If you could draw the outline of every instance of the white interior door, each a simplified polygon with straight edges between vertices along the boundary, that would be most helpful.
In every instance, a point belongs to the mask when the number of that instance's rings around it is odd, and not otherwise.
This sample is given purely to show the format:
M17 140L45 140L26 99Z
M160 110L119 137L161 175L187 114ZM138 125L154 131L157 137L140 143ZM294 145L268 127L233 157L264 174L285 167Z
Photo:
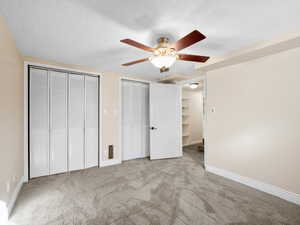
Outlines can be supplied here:
M73 75L69 74L69 111L68 115L69 115L68 121L69 129L69 171L83 169L85 164L84 143L85 135L84 137L85 119L85 99L84 76L78 75Z
M49 175L49 90L48 83L49 85L47 70L32 69L31 67L30 72L30 84L29 82L30 89L29 100L30 108L29 113L30 111L30 140L29 138L30 150L29 154L30 156L30 177L32 178L42 176Z
M68 171L67 164L67 102L67 74L59 72L54 72L49 72L50 88L50 174L54 174L61 173Z
M86 111L85 134L85 158L86 168L98 166L98 138L99 140L98 133L98 78L96 77L87 76L85 77L86 101Z
M178 157L182 156L182 128L181 121L182 117L181 112L181 89L179 86L170 84L160 84L156 83L154 84L150 84L150 148L150 159L160 159Z
M122 80L122 159L125 160L148 157L149 155L149 85L145 83L138 82L125 80Z

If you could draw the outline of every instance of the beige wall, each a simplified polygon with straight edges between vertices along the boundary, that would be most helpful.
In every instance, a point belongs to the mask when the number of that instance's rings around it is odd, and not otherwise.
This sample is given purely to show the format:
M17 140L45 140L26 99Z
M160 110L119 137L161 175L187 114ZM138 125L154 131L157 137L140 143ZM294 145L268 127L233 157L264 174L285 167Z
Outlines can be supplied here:
M299 62L300 56L300 47L271 55L207 72L207 99L208 103L207 126L207 149L206 153L207 165L212 166L263 182L277 186L292 192L300 194L300 134L299 130L300 122L300 66ZM214 107L215 112L211 112Z
M116 73L98 70L93 69L83 66L71 65L39 59L27 57L24 57L24 61L43 64L73 69L81 70L98 73L102 75L101 83L102 91L101 89L102 101L102 151L102 159L106 160L108 157L108 145L114 145L115 151L114 159L119 160L121 156L120 151L120 135L119 131L120 121L120 79L121 75Z
M5 24L1 16L0 18L0 94L0 103L1 107L0 114L0 141L1 145L0 150L0 200L4 201L8 203L16 186L23 174L23 62L14 42L11 37ZM7 193L6 186L9 181L10 191Z

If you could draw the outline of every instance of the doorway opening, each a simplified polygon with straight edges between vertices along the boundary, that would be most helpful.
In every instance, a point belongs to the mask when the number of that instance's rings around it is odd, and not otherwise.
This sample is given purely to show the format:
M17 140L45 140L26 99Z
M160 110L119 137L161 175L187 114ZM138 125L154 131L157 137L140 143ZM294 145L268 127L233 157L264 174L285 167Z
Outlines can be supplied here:
M124 79L121 80L122 108L122 161L150 157L151 160L177 158L182 156L182 149L181 134L182 130L181 121L181 86L174 84L165 84L154 82L146 82L135 80Z
M198 162L204 167L204 155L205 151L204 146L204 94L205 96L204 80L200 80L198 81L184 84L182 87L182 138L183 148L184 154Z

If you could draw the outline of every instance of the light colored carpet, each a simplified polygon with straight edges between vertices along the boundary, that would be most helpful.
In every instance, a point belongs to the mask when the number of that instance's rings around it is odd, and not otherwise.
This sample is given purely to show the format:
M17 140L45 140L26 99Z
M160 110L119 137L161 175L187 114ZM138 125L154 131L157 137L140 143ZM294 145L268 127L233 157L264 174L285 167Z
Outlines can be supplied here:
M300 225L300 207L277 198L215 175L205 172L202 166L203 155L192 148L186 150L182 158L175 159L151 161L147 159L143 159L128 161L121 165L103 168L94 168L82 171L34 179L23 187L10 221L16 225L122 225L222 225Z

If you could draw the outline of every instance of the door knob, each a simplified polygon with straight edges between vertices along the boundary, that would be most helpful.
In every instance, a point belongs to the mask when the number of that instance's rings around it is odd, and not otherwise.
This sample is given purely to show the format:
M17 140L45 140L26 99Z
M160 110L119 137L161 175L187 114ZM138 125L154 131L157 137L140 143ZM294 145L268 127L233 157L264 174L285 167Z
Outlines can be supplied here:
M158 128L151 126L153 127L150 127L151 130L156 130Z

